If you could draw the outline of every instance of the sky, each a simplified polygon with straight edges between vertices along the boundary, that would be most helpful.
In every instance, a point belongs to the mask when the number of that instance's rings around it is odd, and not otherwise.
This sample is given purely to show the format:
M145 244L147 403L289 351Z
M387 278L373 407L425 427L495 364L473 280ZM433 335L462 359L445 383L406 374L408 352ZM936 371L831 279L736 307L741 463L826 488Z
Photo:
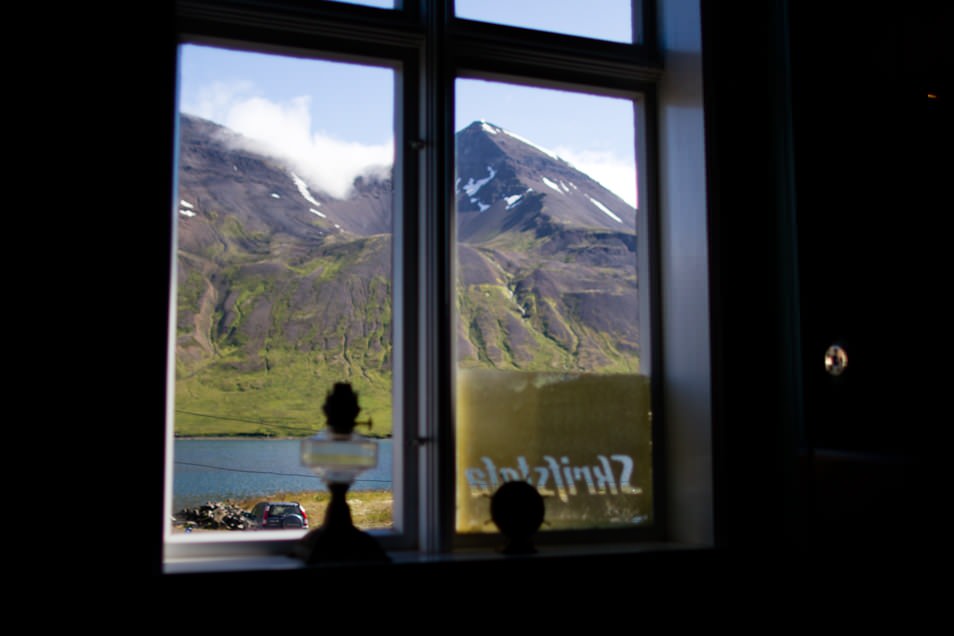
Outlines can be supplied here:
M393 160L393 101L396 73L389 68L222 49L188 44L180 48L179 104L182 111L218 122L257 142L257 150L288 157L300 176L335 196L345 197L354 177L368 169L386 169ZM455 126L458 130L477 120L487 121L515 133L559 155L635 207L637 203L634 150L634 115L632 102L628 100L469 79L457 79ZM528 9L525 13L509 11L508 15L528 21L544 14L550 21L540 27L558 31L554 18L575 18L554 9L558 3L544 0L510 0L509 5ZM489 0L458 0L458 13L465 17L484 17L467 11L485 11L503 3ZM619 0L591 0L590 4L619 4ZM383 5L381 0L361 4Z
M455 12L458 17L514 26L539 29L561 33L591 37L621 42L631 42L631 0L589 0L583 3L576 0L455 0ZM347 3L383 8L394 8L395 0L338 0Z

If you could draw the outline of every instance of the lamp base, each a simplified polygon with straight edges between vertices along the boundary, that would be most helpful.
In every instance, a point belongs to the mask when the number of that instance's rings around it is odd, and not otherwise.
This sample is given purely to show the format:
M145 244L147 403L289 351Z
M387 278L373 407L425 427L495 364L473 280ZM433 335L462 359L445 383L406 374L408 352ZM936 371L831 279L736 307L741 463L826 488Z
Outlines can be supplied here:
M388 563L390 559L373 537L353 527L342 531L327 532L325 528L319 528L311 532L303 538L297 548L297 556L309 565L340 563L369 562Z
M369 562L387 563L391 560L373 537L354 526L346 499L346 493L351 484L333 483L328 485L332 495L322 526L311 531L296 545L295 556L303 560L309 565L330 563Z

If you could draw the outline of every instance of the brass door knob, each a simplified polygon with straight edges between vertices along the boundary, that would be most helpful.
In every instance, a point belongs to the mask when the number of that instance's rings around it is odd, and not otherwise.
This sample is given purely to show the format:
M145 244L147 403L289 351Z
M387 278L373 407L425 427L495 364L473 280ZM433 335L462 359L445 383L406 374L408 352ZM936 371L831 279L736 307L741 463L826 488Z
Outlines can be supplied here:
M838 376L845 372L848 362L847 352L839 345L833 344L826 350L824 360L825 370L831 375Z

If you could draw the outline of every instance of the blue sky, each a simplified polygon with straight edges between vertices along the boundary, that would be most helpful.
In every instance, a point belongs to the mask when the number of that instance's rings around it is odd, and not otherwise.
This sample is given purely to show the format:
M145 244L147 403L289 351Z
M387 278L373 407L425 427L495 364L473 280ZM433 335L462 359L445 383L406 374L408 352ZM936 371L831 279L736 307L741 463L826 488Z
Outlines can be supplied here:
M631 42L631 0L589 0L585 2L561 0L455 0L455 12L458 17L523 27L623 42ZM348 3L384 8L394 8L395 0L338 0Z
M345 196L353 178L369 166L388 166L393 158L393 98L395 71L387 68L186 45L180 51L180 110L211 119L259 142L257 149L291 158L302 176L335 196ZM633 107L629 100L459 78L456 85L456 129L483 118L556 153L603 184L635 206ZM522 6L526 13L509 12L516 17L561 16L556 3L539 0L510 0L507 6ZM458 11L464 16L469 4L484 10L502 2L458 0ZM598 5L617 0L590 0Z
M583 2L576 0L455 0L455 10L458 17L523 27L621 42L632 42L631 0L587 0Z

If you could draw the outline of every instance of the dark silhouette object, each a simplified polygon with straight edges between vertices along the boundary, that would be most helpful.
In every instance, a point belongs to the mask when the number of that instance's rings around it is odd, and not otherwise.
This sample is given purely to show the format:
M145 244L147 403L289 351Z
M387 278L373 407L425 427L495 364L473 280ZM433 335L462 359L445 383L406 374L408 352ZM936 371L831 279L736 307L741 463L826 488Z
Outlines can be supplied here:
M532 537L543 523L545 510L543 498L533 486L524 481L509 481L500 486L491 499L490 510L492 519L502 534L508 538L509 542L501 552L510 555L523 555L537 553L532 541Z
M332 391L328 395L322 409L327 419L328 426L335 435L351 435L356 425L356 419L359 412L358 397L349 383L335 383Z
M390 559L374 538L354 526L346 496L351 483L329 482L328 487L331 493L331 500L326 510L322 525L308 533L295 547L294 555L310 565L351 562L389 562ZM322 407L333 436L346 440L350 438L356 423L355 419L360 410L356 394L348 383L336 383Z
M321 526L309 532L296 546L296 556L310 565L355 562L389 562L390 559L374 538L354 526L346 498L350 484L340 483L329 483L332 498Z

